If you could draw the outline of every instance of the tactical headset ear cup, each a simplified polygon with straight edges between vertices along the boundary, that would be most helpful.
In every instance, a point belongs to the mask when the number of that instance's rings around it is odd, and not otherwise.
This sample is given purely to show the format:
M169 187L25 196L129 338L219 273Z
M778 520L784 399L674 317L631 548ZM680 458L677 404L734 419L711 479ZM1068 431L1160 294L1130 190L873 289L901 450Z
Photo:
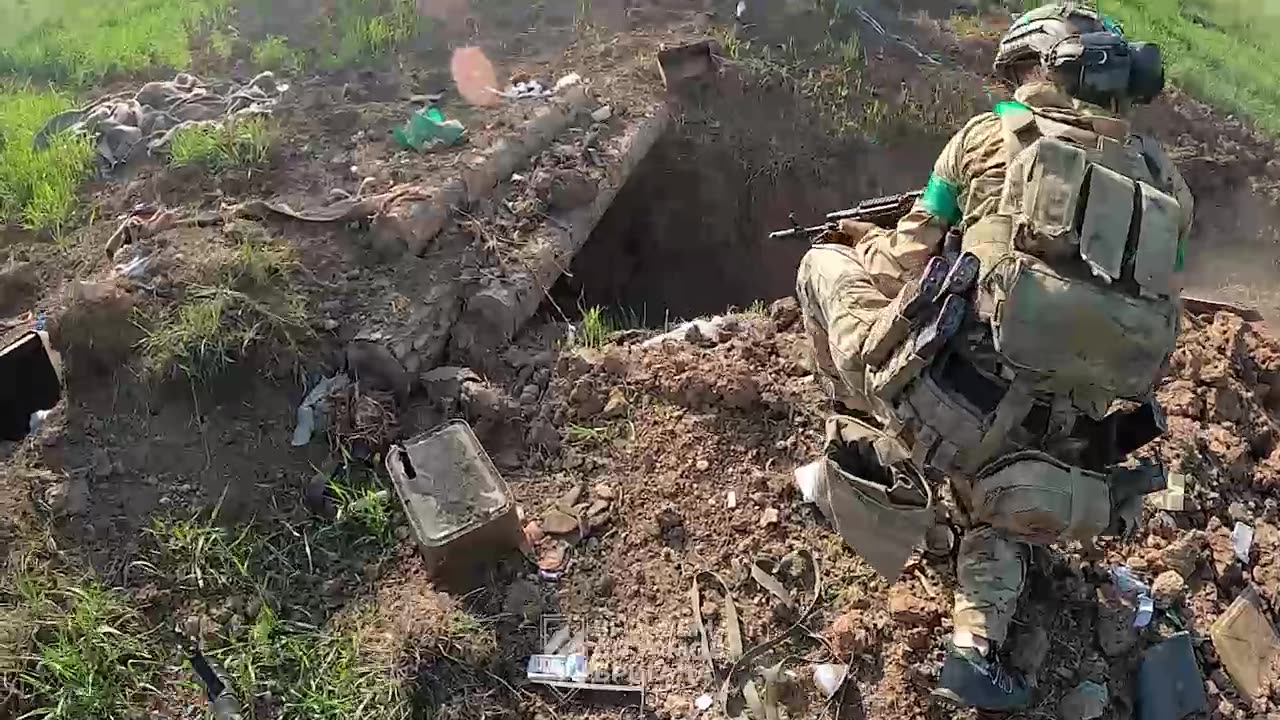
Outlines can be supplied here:
M1164 91L1165 79L1161 52L1159 46L1153 43L1141 42L1132 42L1130 46L1130 76L1128 86L1129 98L1136 104L1150 103Z

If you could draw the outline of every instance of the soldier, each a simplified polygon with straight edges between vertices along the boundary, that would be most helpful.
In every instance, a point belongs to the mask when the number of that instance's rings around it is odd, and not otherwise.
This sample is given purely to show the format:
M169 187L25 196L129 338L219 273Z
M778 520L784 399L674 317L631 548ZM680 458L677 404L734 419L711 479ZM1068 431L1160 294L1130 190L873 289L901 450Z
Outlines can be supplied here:
M1091 11L1057 3L1028 12L1016 21L1000 43L993 69L1015 88L1014 98L971 120L945 145L920 200L892 231L845 220L836 236L810 250L800 265L797 288L818 366L832 383L836 400L856 415L872 417L910 451L914 462L936 478L949 480L964 534L958 552L953 634L935 695L958 704L996 711L1023 708L1031 701L1027 682L998 659L1023 586L1032 545L1131 529L1142 499L1117 491L1117 467L1125 455L1160 433L1163 419L1150 394L1176 339L1182 260L1194 208L1190 191L1158 144L1132 132L1124 117L1133 105L1152 101L1164 88L1158 48L1126 40L1117 25ZM934 270L949 229L957 228L967 260L980 265L974 285L948 289ZM964 321L947 327L938 307L953 292ZM892 339L892 357L885 358L886 338Z

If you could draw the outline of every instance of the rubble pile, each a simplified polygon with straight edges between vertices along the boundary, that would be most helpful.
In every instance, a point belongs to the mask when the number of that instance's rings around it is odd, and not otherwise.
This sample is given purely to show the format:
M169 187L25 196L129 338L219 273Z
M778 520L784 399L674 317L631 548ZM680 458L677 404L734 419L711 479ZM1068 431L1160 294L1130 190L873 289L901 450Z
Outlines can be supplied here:
M598 350L582 348L561 354L540 404L522 404L529 420L525 447L535 451L537 472L567 479L572 502L533 512L525 531L548 566L573 557L562 591L570 606L581 602L642 623L600 641L595 656L631 664L668 663L652 687L673 690L702 663L695 655L672 662L672 647L646 648L643 638L659 631L675 636L675 648L697 649L684 594L695 571L708 568L723 574L740 602L748 638L767 638L777 623L752 595L741 558L815 547L841 600L821 609L813 628L858 676L868 710L921 718L937 673L955 575L948 558L919 557L895 584L882 583L805 507L791 486L790 471L819 452L821 421L831 408L807 358L807 339L790 300L763 314L718 317L711 334L694 322L653 342L629 337ZM1189 316L1158 395L1168 414L1169 434L1146 449L1186 482L1175 503L1149 503L1144 530L1135 537L1100 541L1101 555L1061 546L1039 563L1040 586L1033 583L1011 651L1017 665L1038 675L1042 696L1065 714L1091 718L1104 704L1113 717L1139 717L1138 672L1150 650L1187 629L1215 718L1262 717L1280 707L1280 691L1242 689L1239 668L1218 655L1212 631L1238 598L1256 584L1259 608L1270 619L1280 607L1280 520L1273 488L1280 480L1280 342L1232 314L1213 316ZM1145 587L1147 610L1118 591L1111 569L1122 566ZM677 696L664 708L669 716L682 716L693 697ZM611 487L607 504L588 488ZM611 523L594 522L592 502Z

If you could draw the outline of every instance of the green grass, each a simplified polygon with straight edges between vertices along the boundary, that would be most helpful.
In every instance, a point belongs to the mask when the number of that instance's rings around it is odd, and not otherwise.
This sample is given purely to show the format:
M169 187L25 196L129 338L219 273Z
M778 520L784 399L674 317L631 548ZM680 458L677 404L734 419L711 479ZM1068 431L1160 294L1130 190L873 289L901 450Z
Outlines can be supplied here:
M601 306L582 309L582 316L577 326L575 341L577 346L599 349L611 342L618 332L618 328Z
M150 311L140 310L138 324L145 334L139 344L145 372L155 377L186 376L194 380L208 379L256 348L295 348L298 340L307 333L305 299L289 286L289 275L296 264L291 248L279 242L263 238L241 237L231 248L218 248L203 270L204 277L190 287L179 303Z
M9 599L0 612L6 620L29 623L24 643L13 649L18 657L17 682L31 711L22 717L55 720L126 717L130 711L145 704L145 696L156 692L149 684L157 670L159 653L142 617L122 596L93 579L73 578L42 569L24 568L17 573Z
M331 475L327 482L327 488L337 507L336 521L340 526L344 524L355 526L357 542L370 538L378 542L386 543L391 540L394 529L391 496L384 484L365 473L344 472Z
M248 116L229 120L221 124L206 124L190 126L180 129L171 140L169 150L169 165L177 168L193 166L203 167L215 173L235 168L251 169L264 167L270 163L273 145L276 141L277 130L269 119L258 116Z
M390 506L370 515L367 508L354 510L367 495L354 496L350 482L341 490L339 517L333 520L316 518L270 536L260 535L253 527L219 528L206 515L188 519L168 518L156 521L149 530L151 560L145 564L153 582L189 590L202 588L210 597L223 598L230 594L253 598L253 609L243 605L241 622L226 623L206 644L205 653L220 662L232 680L248 719L257 719L254 700L270 693L278 701L281 713L268 716L285 720L333 720L357 717L378 720L401 720L409 714L407 683L411 676L400 648L386 643L386 617L365 603L322 626L285 617L299 591L306 593L306 601L315 601L312 581L342 568L362 539L375 539L374 556L392 548ZM476 621L446 615L441 622L441 641L452 639L451 647L496 647L491 633L469 640L452 634L476 627ZM373 517L380 518L388 531L374 538L362 523ZM338 565L311 565L332 560ZM342 517L343 509L357 517Z
M206 40L206 47L210 55L215 58L222 60L229 59L234 51L235 43L235 39L231 33L225 30L216 30L209 33Z
M0 72L83 85L106 76L140 71L155 66L184 70L190 63L189 35L206 23L222 18L229 4L228 0L49 0L37 3L33 0L0 0L0 14L8 28L0 47Z
M383 62L397 48L416 37L423 28L423 21L417 13L416 0L337 0L335 12L320 21L328 25L329 37L336 38L336 46L329 49L329 54L324 64L333 69L347 65Z
M253 46L252 53L252 62L260 68L278 72L295 73L302 69L303 63L303 57L301 53L290 46L286 37L270 36Z
M368 613L343 627L324 629L301 623L284 621L270 605L264 604L256 617L236 636L208 653L222 663L243 698L260 697L268 692L282 701L281 719L286 720L345 720L349 718L369 718L373 720L401 720L410 714L404 674L396 665L395 660L377 647ZM256 718L250 703L246 703L246 718Z
M76 210L76 190L80 183L91 174L93 149L87 138L64 133L54 138L46 150L36 150L30 145L33 135L49 117L71 106L70 98L58 92L30 87L0 88L0 219L18 222L31 229L49 228L58 234Z
M1173 83L1200 99L1225 111L1250 118L1261 128L1272 134L1280 134L1280 84L1274 80L1280 73L1280 47L1273 40L1280 31L1280 3L1261 0L1101 0L1101 10L1121 23L1128 38L1157 42L1162 48L1168 77Z
M200 589L223 589L243 586L245 580L251 576L253 565L263 549L247 527L238 532L228 530L198 517L180 520L166 517L155 518L146 532L153 538L160 552L160 560L182 587Z

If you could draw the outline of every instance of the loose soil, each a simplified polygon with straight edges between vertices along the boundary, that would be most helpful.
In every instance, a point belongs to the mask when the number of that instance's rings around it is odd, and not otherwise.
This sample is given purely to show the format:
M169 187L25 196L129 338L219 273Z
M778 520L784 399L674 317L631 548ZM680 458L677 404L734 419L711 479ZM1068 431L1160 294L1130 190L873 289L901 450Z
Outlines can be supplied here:
M796 629L780 648L788 717L971 718L928 701L941 662L954 574L951 557L915 556L897 583L883 582L796 493L792 472L818 455L828 403L813 373L793 300L729 316L723 336L647 344L645 328L625 332L606 348L576 348L563 320L602 305L647 328L789 296L803 246L764 235L869 196L911 190L924 179L949 133L1000 95L984 76L999 19L982 18L979 33L957 38L947 22L955 3L927 2L909 13L868 5L890 34L882 37L854 15L833 19L794 3L770 4L736 31L761 47L816 47L829 29L858 33L865 93L844 97L847 122L804 83L796 65L761 66L744 52L703 88L665 93L653 60L660 44L726 34L733 23L729 2L593 3L593 23L575 23L576 1L539 3L541 17L498 13L441 25L449 47L477 41L507 76L523 72L547 81L578 71L610 119L573 125L488 194L469 200L419 257L374 223L334 226L273 220L173 229L134 244L158 262L145 284L120 278L101 253L121 214L142 201L194 214L268 196L302 208L323 205L333 189L372 194L406 183L435 195L476 167L546 107L536 100L476 109L450 97L443 109L469 128L466 146L425 156L395 150L386 134L417 108L408 98L449 86L437 46L388 68L299 78L277 112L284 140L268 168L212 176L142 163L85 190L97 218L61 246L16 230L0 236L0 328L7 337L44 315L66 360L68 398L34 437L0 449L0 548L13 556L40 546L120 588L156 628L187 623L216 651L236 634L245 598L137 570L156 558L155 520L201 514L228 528L287 538L289 575L268 581L270 598L295 621L338 627L370 605L379 648L408 679L415 714L425 717L620 717L695 717L697 697L716 693L725 662L730 593L748 647ZM1273 700L1244 703L1220 669L1206 630L1250 581L1274 612L1280 587L1280 442L1280 344L1259 325L1221 314L1189 317L1159 395L1170 416L1170 433L1147 450L1189 477L1189 506L1181 514L1149 510L1137 538L1102 542L1096 554L1071 547L1039 552L1010 651L1037 680L1036 707L1014 718L1057 718L1060 699L1084 679L1107 684L1110 718L1132 718L1134 670L1143 650L1179 623L1193 631L1215 718L1266 717ZM320 439L301 449L289 444L296 406L316 380L342 369L347 344L357 338L386 346L410 379L438 366L470 365L477 374L454 382L418 382L396 407L401 441L451 418L466 418L509 484L520 511L529 553L493 558L478 585L461 589L432 583L399 512L386 536L308 544L335 521L322 477L335 466L335 447ZM165 307L203 256L236 243L244 227L297 250L289 281L310 308L309 336L296 348L260 347L208 382L143 378L137 372L138 311ZM1280 171L1272 142L1175 92L1142 117L1171 148L1198 199L1193 288L1280 312L1271 294ZM531 239L553 222L552 189L613 182L621 166L617 140L665 105L675 120L623 188L534 321L516 337L478 358L453 342L475 292L541 258ZM597 680L644 686L644 695L572 695L527 683L524 662L542 647L547 619L582 627ZM1150 581L1172 569L1185 583L1182 599L1141 634L1128 630L1132 609L1113 600L1106 569L1120 562ZM798 605L816 607L804 621L750 576L757 558L796 569L778 576ZM853 672L837 703L823 700L811 686L812 663L849 663ZM173 676L154 710L162 716L190 716L201 701ZM1228 535L1237 520L1256 526L1250 563L1233 558ZM472 645L451 640L459 612L481 620ZM251 16L246 33L288 33L284 18ZM709 625L711 659L700 651L698 616ZM279 707L259 696L256 717L278 717ZM704 590L698 608L688 598L696 577Z

